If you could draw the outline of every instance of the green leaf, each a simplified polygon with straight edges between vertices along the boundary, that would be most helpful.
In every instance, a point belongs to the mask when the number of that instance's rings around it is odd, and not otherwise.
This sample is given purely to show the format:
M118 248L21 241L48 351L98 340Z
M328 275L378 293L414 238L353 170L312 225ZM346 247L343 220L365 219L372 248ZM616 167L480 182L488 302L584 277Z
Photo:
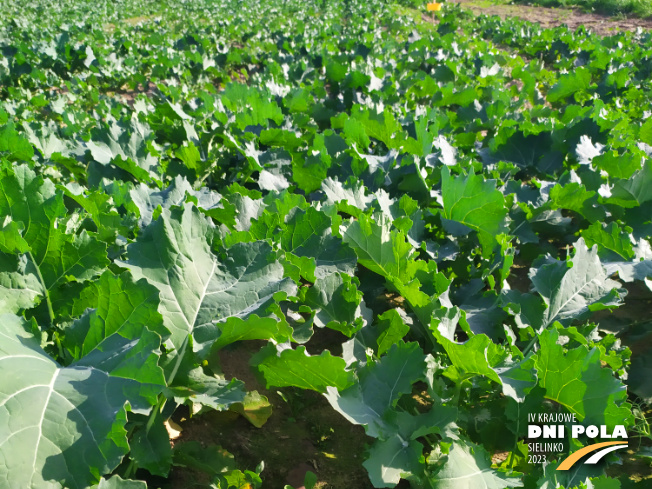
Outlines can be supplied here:
M99 484L92 486L92 489L147 489L147 485L144 481L134 480L129 479L124 481L119 475L115 475L108 479L102 479Z
M9 255L0 252L0 313L5 312L16 313L23 309L28 309L34 306L38 302L38 298L45 293L43 286L38 276L38 271L32 261L28 259L26 255L17 256Z
M238 413L241 415L257 428L262 428L272 414L272 406L267 397L260 394L256 391L251 391L247 393L242 402L236 403L231 406L230 410Z
M379 113L375 110L366 109L359 105L355 105L351 112L351 117L362 124L366 133L370 138L374 138L382 142L389 148L399 148L403 143L403 130L401 125L396 119L389 108L386 108Z
M627 398L626 386L614 377L612 371L601 366L599 348L588 349L582 345L565 353L563 348L559 343L559 332L555 329L549 329L542 332L539 336L540 349L535 358L535 364L538 374L540 386L546 390L545 397L563 405L583 423L597 425L605 424L612 428L617 424L626 424L631 417L629 405L624 402Z
M522 293L516 290L502 290L502 300L504 309L512 314L518 328L526 328L530 327L537 331L543 326L544 314L547 306L540 297L529 293Z
M647 158L642 168L633 174L630 178L618 180L614 185L611 191L612 196L607 199L608 203L617 205L628 208L641 205L652 200L652 160Z
M0 215L5 216L10 215L13 221L22 223L24 231L22 238L29 244L32 253L37 263L41 263L45 257L50 239L50 235L56 232L54 225L56 218L64 216L66 211L63 202L62 194L56 192L54 184L49 180L43 180L25 165L21 165L12 170L0 171Z
M345 274L334 273L321 278L317 279L313 286L309 288L305 296L305 304L316 310L314 321L317 326L326 327L340 331L350 337L363 326L362 311L361 307L362 297L351 277ZM360 321L355 320L360 317Z
M85 143L85 147L89 150L93 159L104 166L114 165L134 176L137 181L146 182L156 182L160 179L157 172L158 160L150 152L147 143L148 139L153 137L153 133L146 123L140 122L136 116L127 121L117 121L110 116L108 123L102 123L92 131L91 139Z
M351 188L350 186L345 186L340 182L331 178L326 178L321 185L321 189L324 193L326 197L325 203L328 205L332 204L337 205L338 210L345 212L353 216L358 217L370 206L373 201L373 196L365 195L365 186L361 183L355 185Z
M347 389L340 392L330 387L325 395L332 407L339 412L352 423L365 425L368 436L379 437L386 429L385 413L393 408L401 395L410 392L413 383L424 378L426 368L425 356L417 343L405 343L401 342L392 346L388 353L378 361L369 363L357 372L358 382Z
M183 207L174 207L170 210L163 209L160 217L149 225L133 244L128 246L128 261L119 263L128 268L136 279L144 278L159 290L161 301L159 308L164 324L171 332L170 342L177 350L181 349L189 333L196 337L195 350L207 354L211 344L219 335L219 324L231 318L245 319L251 315L264 313L269 305L274 302L274 294L280 291L293 292L294 286L290 279L283 279L283 266L273 258L270 246L265 242L239 243L227 250L223 258L219 259L210 252L209 241L211 223L195 206L187 204Z
M483 447L466 442L461 441L453 443L449 450L446 462L441 469L435 475L431 481L434 489L486 488L484 489L501 489L511 487L523 487L522 483L518 478L510 477L491 468L491 462L489 455Z
M160 340L155 334L146 334L138 340L125 340L114 335L112 340L71 366L61 367L42 350L38 341L26 331L28 324L19 317L4 314L0 318L0 364L2 368L0 375L0 409L6 422L0 435L4 442L0 449L0 463L4 468L4 480L11 487L58 488L82 489L97 482L101 475L111 472L120 462L128 450L125 427L126 417L124 406L128 401L132 409L148 412L153 391L149 392L147 398L140 396L148 380L163 381L156 363ZM141 370L137 381L129 378L137 368ZM152 369L145 367L148 357L154 360Z
M236 466L233 455L223 448L216 445L211 445L207 447L202 446L198 441L186 441L174 445L174 465L177 466L191 468L201 471L210 475L216 475L236 469Z
M331 165L332 159L325 146L324 136L321 134L316 134L312 147L307 153L302 155L295 153L292 157L292 172L293 178L299 188L307 194L319 189L326 178L328 170Z
M66 196L72 199L88 213L97 227L100 238L105 241L113 241L118 233L124 236L129 235L130 230L123 222L123 217L118 213L113 204L113 200L111 196L102 191L88 191L77 185L70 184L65 187L57 187L62 190Z
M167 477L172 464L172 450L168 433L163 421L163 417L158 414L152 424L148 426L148 430L142 427L138 430L130 440L131 458L136 463L139 468L145 469L152 474L163 477Z
M561 75L558 82L550 89L547 95L548 101L552 103L562 100L571 95L585 91L590 87L591 81L591 72L586 67L580 67L575 69L570 73Z
M526 394L537 384L536 372L534 368L534 362L531 355L519 361L506 361L501 365L494 368L501 381L503 394L512 398L518 402L524 402Z
M586 229L581 231L581 235L584 239L587 246L591 248L594 244L598 244L598 253L604 258L608 257L608 252L614 253L626 260L633 258L635 254L629 236L623 233L619 226L613 221L606 227L600 222L595 222Z
M92 299L85 302L84 307L94 309L73 323L72 327L68 330L64 340L64 345L77 360L94 349L106 338L116 333L128 339L136 339L142 334L144 327L164 338L170 334L163 325L162 315L158 312L159 300L158 290L144 280L135 282L128 272L115 276L107 270L97 281L92 283L84 293Z
M259 340L274 339L278 341L288 340L292 336L292 331L288 324L284 321L279 321L275 318L261 318L255 314L253 314L245 319L238 317L230 317L220 325L218 335L216 341L212 344L212 349L216 350L237 341L248 340Z
M204 189L200 191L195 191L184 177L178 176L163 190L152 189L144 184L141 184L130 190L129 195L134 203L138 208L140 215L139 223L141 227L147 226L152 220L154 213L159 206L164 209L169 209L174 205L182 206L186 201L188 196L192 196L197 200L196 204L203 209L210 210L221 207L220 202L222 198L221 194Z
M547 306L542 323L544 328L556 321L566 324L574 319L580 319L597 307L615 306L620 304L620 299L615 289L619 288L619 283L608 278L606 273L598 257L596 245L589 251L582 238L575 243L575 253L571 260L566 262L547 259L540 267L530 269L530 277L536 290L543 298Z
M302 272L303 277L314 282L316 278L324 278L329 275L338 272L352 275L355 269L356 259L355 253L340 239L332 235L332 220L325 213L310 207L305 210L297 210L288 221L286 226L280 236L280 243L283 250L296 256L310 261L314 270L310 273Z
M475 335L463 343L457 343L444 337L436 331L434 333L437 339L446 351L451 361L452 366L445 370L445 375L457 383L476 375L482 375L502 385L502 381L496 372L490 365L488 359L488 350L498 347L484 334Z
M320 392L325 392L327 387L334 387L338 389L344 389L352 384L352 373L345 371L346 363L341 357L333 357L326 349L320 356L308 356L304 346L298 346L296 350L288 349L282 351L279 355L273 354L266 357L258 364L258 368L264 375L268 389L270 386L281 387L290 386L313 390Z
M355 252L361 265L391 281L394 278L406 283L413 277L414 273L412 262L414 254L414 249L407 241L404 233L391 229L391 221L386 215L382 214L376 220L361 213L358 219L349 221L343 234L343 241L349 245Z
M602 220L605 216L605 212L603 208L597 206L598 194L593 191L587 191L584 185L576 182L572 182L562 186L558 184L550 190L550 203L554 209L567 209L576 212L591 222Z
M378 356L388 352L392 345L396 344L410 331L410 327L404 321L399 312L395 309L391 309L378 316L379 323L375 326L379 331L377 340L378 350Z
M69 281L82 281L90 279L101 273L109 263L106 244L89 235L85 230L78 235L65 235L61 229L51 231L47 252L42 261L37 261L46 289L51 290Z
M368 472L370 480L374 487L379 488L395 487L400 481L402 477L405 478L420 471L421 467L419 462L422 455L423 445L416 441L412 440L406 441L398 435L395 435L386 440L379 440L374 443L369 452L368 458L363 464Z
M30 161L34 155L33 147L27 139L19 135L14 126L11 122L9 124L5 125L0 128L0 156L4 156L10 161Z
M602 154L593 158L592 163L598 170L606 171L610 177L621 179L629 179L636 171L641 169L641 161L642 157L639 152L631 151L628 147L628 151L622 154L615 150L609 150ZM646 122L652 122L651 118Z
M448 167L443 167L441 173L442 182L443 218L458 222L476 231L483 250L483 254L487 255L491 250L496 242L495 235L507 232L506 220L507 214L503 194L496 189L496 182L491 180L485 181L482 176L471 173L464 177L451 177Z
M187 168L195 170L202 170L198 167L197 163L201 161L201 156L198 149L192 141L186 141L184 145L178 148L175 152L175 156L181 160ZM198 176L200 174L196 172Z
M12 254L15 253L25 253L29 251L29 245L22 237L22 233L24 230L24 224L21 222L9 221L11 222L5 222L0 230L0 252Z
M189 401L206 406L218 411L226 410L237 403L241 403L245 398L244 382L236 379L226 380L223 375L207 375L200 366L188 369L181 367L176 378L176 385L169 389L179 404ZM186 360L192 361L191 355L187 353Z

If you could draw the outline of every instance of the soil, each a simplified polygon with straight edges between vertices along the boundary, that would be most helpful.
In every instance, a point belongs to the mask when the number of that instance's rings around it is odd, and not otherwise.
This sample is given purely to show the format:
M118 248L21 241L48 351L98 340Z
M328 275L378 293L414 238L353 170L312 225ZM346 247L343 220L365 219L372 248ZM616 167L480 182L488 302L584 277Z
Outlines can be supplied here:
M220 412L210 411L191 418L186 409L179 409L172 418L182 429L180 437L174 442L197 441L204 447L216 444L234 455L236 464L242 470L253 470L264 460L264 469L261 474L263 487L282 488L286 483L297 489L302 489L306 472L310 471L317 475L318 482L314 489L373 488L362 464L366 447L374 441L367 437L362 427L352 425L331 407L323 396L316 392L288 388L268 390L249 363L250 359L265 343L256 341L248 341L235 344L220 351L216 360L220 365L227 380L234 377L244 382L247 391L255 390L269 399L273 412L263 427L257 428L243 417L231 411ZM199 483L207 483L206 476L199 472L176 467L171 471L170 478L161 485L161 489L185 489Z
M638 28L652 29L652 20L632 18L621 18L611 17L590 13L585 13L578 10L520 5L514 5L486 0L449 0L462 5L476 14L497 15L502 18L514 17L540 24L544 28L556 27L564 24L573 30L582 25L600 35L612 35L620 31L634 31Z

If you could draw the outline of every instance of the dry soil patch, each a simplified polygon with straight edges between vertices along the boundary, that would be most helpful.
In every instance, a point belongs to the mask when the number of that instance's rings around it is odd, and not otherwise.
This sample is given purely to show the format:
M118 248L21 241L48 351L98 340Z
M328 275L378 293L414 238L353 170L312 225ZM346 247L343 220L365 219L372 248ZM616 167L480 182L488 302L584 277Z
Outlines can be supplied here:
M616 18L568 9L540 7L521 5L493 4L486 0L451 0L476 14L497 15L502 18L511 17L517 17L534 23L538 23L545 28L557 27L563 24L574 30L582 25L601 35L611 35L621 31L634 31L638 28L652 29L652 20L632 18Z

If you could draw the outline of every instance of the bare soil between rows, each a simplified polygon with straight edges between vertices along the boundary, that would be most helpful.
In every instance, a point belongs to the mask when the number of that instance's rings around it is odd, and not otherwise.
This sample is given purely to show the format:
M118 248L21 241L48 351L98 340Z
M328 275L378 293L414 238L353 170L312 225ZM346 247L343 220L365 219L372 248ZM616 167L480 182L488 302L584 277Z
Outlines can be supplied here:
M613 35L621 31L634 31L639 28L652 30L652 20L633 18L618 18L589 13L585 13L578 10L520 5L492 4L486 0L450 0L470 10L475 14L496 15L502 18L515 17L535 23L539 23L543 28L550 28L565 25L574 30L583 25L585 27L600 35Z

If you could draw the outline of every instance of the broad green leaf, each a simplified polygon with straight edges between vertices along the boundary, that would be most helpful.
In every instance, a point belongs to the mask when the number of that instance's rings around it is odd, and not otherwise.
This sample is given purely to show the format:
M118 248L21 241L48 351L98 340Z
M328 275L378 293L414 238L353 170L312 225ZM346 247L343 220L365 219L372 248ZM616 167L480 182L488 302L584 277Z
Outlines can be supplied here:
M88 280L99 274L108 264L106 244L98 240L84 230L79 235L67 234L64 226L57 226L57 219L65 214L61 190L57 192L51 181L42 179L25 166L18 166L10 173L0 173L0 214L5 213L12 216L12 223L17 225L8 229L11 246L15 251L27 252L27 256L34 266L34 272L41 283L40 290L44 296L66 282ZM6 280L13 282L15 291L16 280L22 281L15 276ZM16 236L16 232L22 229L22 236Z
M615 183L611 192L611 196L607 200L608 203L618 205L624 207L633 207L641 205L652 200L652 160L647 158L642 168L636 172L628 179L623 179L619 180Z
M389 280L397 279L405 283L412 279L414 265L412 264L414 253L414 249L406 240L405 234L391 229L391 221L382 213L378 219L374 219L362 214L358 219L349 221L343 233L343 241L353 249L358 257L358 263Z
M490 338L483 334L474 335L463 343L457 343L444 337L435 331L435 336L446 351L453 365L447 369L444 374L457 383L476 375L482 375L502 385L502 383L499 376L489 363L488 356L488 350L497 348Z
M235 191L228 195L222 203L225 208L212 208L204 213L217 219L231 229L237 231L248 231L252 224L252 220L260 217L265 208L265 203L260 199L256 199L246 194Z
M395 487L400 481L402 477L406 478L414 473L419 473L421 466L419 462L422 455L423 445L415 440L405 441L400 435L395 435L386 440L378 440L371 447L368 458L363 464L369 475L369 479L375 488L388 488Z
M470 173L464 178L451 176L448 167L443 167L441 173L442 183L443 217L462 224L476 231L483 250L483 254L488 255L496 241L495 235L507 232L506 220L507 214L503 194L497 190L495 181L485 181L482 176Z
M0 251L0 313L16 313L23 309L28 309L34 306L38 301L39 297L46 293L38 276L38 271L32 261L28 259L26 255L17 256L5 254Z
M192 141L187 141L184 145L177 149L174 154L178 158L182 161L186 167L195 170L199 170L197 163L201 161L201 155L199 151Z
M525 328L530 327L537 331L542 327L546 305L538 296L528 293L522 293L516 290L502 290L502 301L504 309L512 314L518 328Z
M187 204L183 207L174 207L170 210L163 210L161 216L149 225L133 244L128 246L128 260L121 263L128 268L136 279L144 278L159 290L161 302L159 308L164 324L171 332L170 342L177 350L181 349L189 334L197 335L199 339L195 344L195 351L201 351L205 354L210 345L219 335L219 324L231 318L246 319L250 314L262 314L274 300L274 293L281 291L291 292L295 289L290 279L283 279L283 266L273 259L270 246L263 242L239 243L229 248L220 260L211 252L208 239L211 232L210 221L191 204Z
M376 194L376 203L380 210L392 219L393 226L405 233L412 246L419 247L424 237L425 227L422 217L422 212L417 201L405 194L398 200L391 199L387 193L381 189Z
M598 156L593 159L592 163L596 168L607 172L610 177L621 179L629 179L636 171L641 169L641 163L642 157L639 152L630 151L628 147L628 151L622 154L615 150L609 150ZM646 122L652 122L651 118Z
M145 413L157 391L146 386L148 381L162 382L162 374L156 363L160 339L151 333L145 334L138 340L125 340L115 336L112 341L68 367L61 367L42 350L38 341L27 332L25 321L13 315L1 315L0 320L0 363L5 370L0 377L0 407L5 424L1 431L0 462L3 478L9 487L52 488L86 488L114 469L129 449L124 428L126 417L124 408L127 403ZM138 380L127 378L140 368ZM154 359L153 366L146 367L148 357Z
M109 263L107 256L107 245L88 234L85 230L78 235L63 234L63 230L57 229L51 232L47 251L43 259L37 262L45 286L49 291L68 281L82 281L90 279L101 273Z
M537 383L536 372L534 368L534 362L531 355L519 361L505 361L502 365L494 367L494 369L501 381L503 394L512 398L518 402L523 402L527 394Z
M365 324L362 318L362 294L357 288L350 276L345 274L334 273L321 278L317 279L313 286L309 288L306 294L304 303L316 311L314 319L315 324L320 327L326 327L340 331L350 337Z
M328 387L340 389L344 389L352 384L352 373L345 371L346 363L342 358L333 356L326 350L319 356L308 356L304 346L298 346L296 350L290 349L283 350L277 355L269 355L258 364L258 368L264 375L268 389L270 386L281 387L290 386L313 390L324 393Z
M321 183L321 189L324 193L326 197L326 204L336 204L339 210L347 213L353 216L357 217L369 207L374 200L373 196L366 195L364 185L360 184L356 185L352 188L348 186L346 188L340 181L328 178Z
M154 213L159 206L164 209L170 209L173 205L181 206L185 203L188 196L195 197L197 206L203 209L208 210L221 207L220 202L222 198L220 194L211 191L207 189L196 191L192 188L185 178L178 176L164 190L152 189L143 184L141 184L130 191L129 195L134 203L138 207L140 214L139 224L143 227L147 226L152 220Z
M415 440L430 434L437 433L448 439L457 439L455 420L459 417L457 408L439 405L433 407L426 413L414 415L401 411L390 411L385 414L385 425L379 439L371 448L368 459L363 463L369 474L371 480L375 487L394 487L402 477L406 478L415 475L421 476L424 468L422 461L423 445Z
M251 314L248 318L244 319L237 317L231 317L221 324L219 330L217 338L213 344L211 349L216 350L237 341L248 340L264 340L273 338L279 341L290 339L292 331L288 324L284 321L279 321L275 318L267 317L262 318L255 314Z
M356 105L351 112L351 116L362 124L368 136L383 142L389 148L399 148L403 141L403 137L395 137L397 134L402 136L403 130L400 123L396 119L390 110L386 108L379 113L375 110L370 110L358 105Z
M586 246L582 238L575 243L575 253L571 260L566 262L547 259L540 267L530 269L530 277L536 290L543 298L547 306L544 315L542 324L544 328L556 321L566 323L572 320L581 318L597 306L602 307L620 305L619 297L615 289L619 288L619 283L609 279L597 255L596 245L590 251Z
M48 250L50 235L56 232L54 225L56 218L65 215L62 194L56 192L54 184L49 180L43 180L25 165L15 167L12 171L0 171L0 216L11 215L13 222L22 223L24 231L22 237L29 245L33 256L37 263L42 262Z
M327 173L332 163L332 159L325 145L325 139L322 133L316 134L309 151L303 154L295 153L292 157L292 172L293 178L298 187L307 194L319 189L327 176Z
M174 445L174 465L182 467L192 468L211 475L216 475L236 469L236 465L234 460L234 456L222 447L215 445L211 445L207 447L202 446L199 441L184 441Z
M597 205L598 195L595 191L588 191L583 184L572 182L563 186L558 184L550 190L550 203L554 209L567 209L576 212L586 219L591 222L598 221L605 218L605 210Z
M146 123L142 123L136 116L127 121L117 121L111 117L106 123L102 123L92 131L91 139L85 143L85 147L89 150L93 159L103 165L114 165L124 170L134 176L136 180L145 182L158 181L159 177L157 172L158 160L150 152L146 142L154 135Z
M468 442L461 441L453 443L449 450L446 462L443 466L433 477L431 482L434 489L473 489L477 488L492 489L501 489L511 487L523 487L522 482L517 478L508 476L491 468L491 461L489 455L483 447Z
M130 440L130 456L136 463L139 468L145 469L152 474L167 478L172 462L172 450L168 433L163 421L162 416L158 415L152 424L147 426L148 430L142 427L138 430Z
M544 330L539 336L540 349L535 358L535 366L538 373L539 385L546 390L545 397L564 406L586 425L591 424L598 425L605 424L611 427L617 424L628 424L631 414L626 402L627 394L625 385L614 377L610 368L602 368L599 349L595 348L589 350L583 345L566 352L559 342L559 332L555 329Z
M123 217L117 211L114 205L112 197L103 191L85 191L85 189L77 185L70 184L65 187L57 187L62 190L66 196L72 199L88 213L97 227L100 238L105 241L112 241L119 234L127 236L130 230L123 222Z
M280 236L280 245L285 252L310 261L312 271L308 274L304 272L306 279L313 281L317 278L324 278L336 272L341 272L352 275L355 269L356 259L355 253L339 238L332 235L331 226L331 218L324 213L309 206L305 211L297 210L288 221Z
M410 331L410 327L405 322L399 313L396 309L391 309L378 316L379 322L375 327L380 331L377 338L378 352L378 356L388 352L392 345L397 343Z
M135 282L128 272L115 276L108 270L97 281L92 283L84 293L90 298L83 306L93 310L74 322L65 337L64 344L77 360L91 351L106 338L116 333L128 339L136 339L141 335L144 327L164 338L170 334L164 327L161 315L158 311L159 299L158 290L144 280Z
M558 82L550 89L547 95L548 101L552 103L562 100L577 93L580 93L588 89L591 83L591 72L585 67L579 67L570 73L561 75Z
M256 391L249 391L242 401L231 405L230 410L239 413L253 425L258 428L262 428L272 414L272 410L273 408L267 397L260 394Z
M393 408L401 395L410 392L413 383L424 378L426 368L424 355L417 343L405 343L399 342L390 349L388 353L376 362L369 363L357 372L358 380L353 386L340 392L329 387L326 397L333 408L339 412L352 423L366 425L367 435L375 437L379 437L385 430L384 414Z
M24 230L24 226L22 222L9 221L5 223L0 230L0 252L12 254L15 253L25 253L29 251L29 245L22 237L22 233Z
M626 260L633 258L635 253L629 236L623 233L620 228L615 222L611 222L608 226L604 227L601 222L595 222L586 229L582 230L581 235L584 239L587 246L591 248L594 244L598 244L598 252L603 259L608 257L609 252L615 253Z
M245 398L244 383L236 379L226 380L223 375L207 375L202 367L186 368L181 367L174 386L168 389L179 404L189 401L220 411L227 409L237 403L241 403ZM186 360L192 355L186 354Z
M102 479L99 484L92 486L92 489L147 489L147 484L143 481L129 479L125 480L118 475L115 475L108 479Z
M30 161L34 155L33 147L27 139L19 135L14 126L11 122L0 128L0 156L4 156L10 161Z

